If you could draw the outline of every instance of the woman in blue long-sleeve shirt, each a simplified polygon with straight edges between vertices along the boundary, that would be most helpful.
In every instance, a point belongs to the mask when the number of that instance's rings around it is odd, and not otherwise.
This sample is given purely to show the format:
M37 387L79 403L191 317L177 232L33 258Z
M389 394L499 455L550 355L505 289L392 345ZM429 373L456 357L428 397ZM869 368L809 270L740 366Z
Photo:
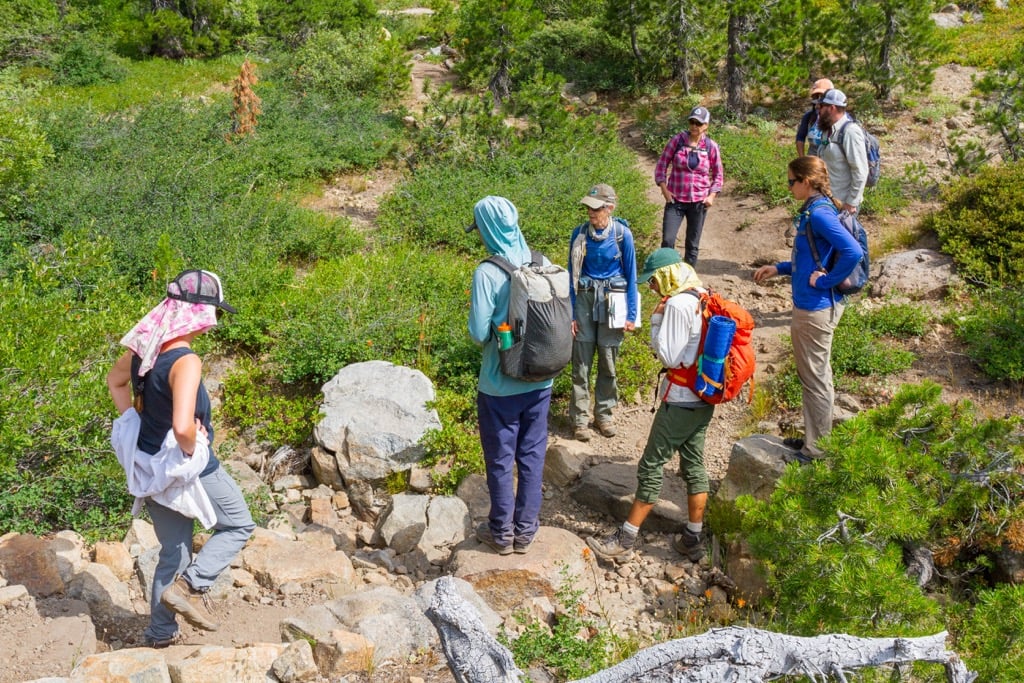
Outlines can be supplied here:
M832 339L845 307L845 300L834 288L851 274L863 255L860 245L839 221L838 208L841 204L832 197L827 169L819 157L802 156L788 164L788 182L792 196L804 202L795 221L796 231L791 260L760 267L754 272L754 280L759 283L777 275L790 275L794 308L790 326L796 367L801 384L805 435L803 439L786 440L806 458L821 458L822 452L816 445L817 440L831 430L834 395L833 377L830 363ZM833 264L828 272L818 267L812 254L807 235L811 231L823 264Z

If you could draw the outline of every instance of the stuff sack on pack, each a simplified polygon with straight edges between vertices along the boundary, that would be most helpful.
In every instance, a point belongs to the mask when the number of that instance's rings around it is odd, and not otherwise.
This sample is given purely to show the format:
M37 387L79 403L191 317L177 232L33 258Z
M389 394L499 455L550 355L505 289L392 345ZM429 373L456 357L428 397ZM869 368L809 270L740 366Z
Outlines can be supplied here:
M880 143L877 137L872 134L858 122L864 134L864 142L867 155L868 165L868 172L865 187L874 187L880 178L881 170ZM848 120L841 127L836 139L836 144L838 144L845 154L845 148L842 146L845 138L845 129L852 121Z
M543 381L557 376L572 358L572 311L569 290L569 275L566 269L557 265L542 265L545 259L540 253L531 250L531 263L516 267L501 256L493 256L486 260L502 269L510 277L510 294L507 320L512 330L512 345L499 351L501 370L506 376L525 381Z
M870 263L868 249L868 240L866 230L854 214L844 211L838 213L839 221L843 226L854 238L861 248L862 256L853 270L843 281L832 289L844 296L858 293L866 287L870 278ZM806 232L812 257L818 269L830 272L833 266L837 255L833 248L827 264L823 264L812 230L808 227ZM831 202L823 202L831 207Z
M736 302L725 298L713 291L686 290L685 294L689 294L697 298L702 326L697 358L694 364L688 367L668 369L667 376L670 383L688 387L704 401L711 404L720 404L731 400L740 394L744 385L750 383L748 402L753 399L756 358L751 341L755 323L749 311Z

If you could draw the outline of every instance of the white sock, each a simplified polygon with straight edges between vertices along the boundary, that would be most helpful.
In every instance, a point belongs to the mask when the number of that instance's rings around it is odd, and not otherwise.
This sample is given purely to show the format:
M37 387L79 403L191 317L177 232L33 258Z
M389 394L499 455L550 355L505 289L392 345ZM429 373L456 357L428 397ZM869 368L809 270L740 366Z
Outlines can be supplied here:
M703 524L702 522L695 523L693 522L686 522L686 528L695 534L699 534L702 532Z
M638 534L640 528L631 524L628 521L623 523L622 528L626 535L636 537Z

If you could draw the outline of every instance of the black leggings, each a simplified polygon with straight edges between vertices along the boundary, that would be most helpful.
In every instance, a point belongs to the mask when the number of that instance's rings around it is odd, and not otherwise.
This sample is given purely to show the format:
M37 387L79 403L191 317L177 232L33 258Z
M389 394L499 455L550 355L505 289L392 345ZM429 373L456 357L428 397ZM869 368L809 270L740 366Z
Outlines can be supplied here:
M686 222L685 245L683 260L692 266L696 265L701 237L707 208L702 202L678 202L666 203L663 217L661 246L675 248L678 232L685 215Z

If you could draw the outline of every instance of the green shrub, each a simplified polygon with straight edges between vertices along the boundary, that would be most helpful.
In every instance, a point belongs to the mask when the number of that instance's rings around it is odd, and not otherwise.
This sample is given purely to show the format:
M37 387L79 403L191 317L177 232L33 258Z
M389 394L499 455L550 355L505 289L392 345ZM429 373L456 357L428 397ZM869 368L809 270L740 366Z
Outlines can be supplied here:
M257 440L270 442L275 448L283 445L302 446L311 438L318 417L319 405L318 392L299 386L283 386L271 376L266 366L243 357L223 382L224 398L221 414L228 424L240 430L251 430Z
M73 40L65 47L54 66L55 82L60 85L83 86L106 82L119 82L126 77L127 71L114 56L97 44L95 38L79 38Z
M0 109L0 130L5 131L0 137L0 220L16 220L29 206L48 160L53 157L53 149L35 120L26 115ZM5 230L0 238L0 264L8 251L13 231Z
M519 211L520 225L530 246L545 253L555 263L567 261L568 241L572 228L587 219L579 200L594 183L607 182L615 188L620 199L615 214L629 220L641 251L655 233L655 208L645 199L649 181L636 171L633 155L617 140L614 122L606 117L591 117L546 130L543 140L536 139L537 131L488 147L488 124L455 115L444 128L448 136L462 136L466 141L423 159L430 162L416 169L413 176L382 202L378 221L385 240L405 240L427 246L444 244L481 258L485 255L476 234L462 231L472 219L473 205L487 195L501 195L512 201ZM596 171L582 159L601 159L600 169ZM445 201L437 201L439 189L444 193Z
M885 312L889 306L868 312L855 305L851 305L846 308L833 341L833 354L831 358L831 366L837 375L852 375L882 377L900 372L910 367L914 358L913 353L897 347L881 338L886 334L881 328L899 323Z
M531 621L525 613L515 613L515 619L525 627L518 637L510 642L507 636L500 637L510 648L517 665L524 669L535 663L541 663L561 680L575 680L600 671L630 656L636 649L635 644L615 635L609 628L601 628L588 616L582 599L585 592L563 564L560 570L562 581L554 596L560 608L557 613L553 627L538 621Z
M230 125L227 100L199 107L185 103L159 103L138 111L133 118L102 118L87 110L75 108L50 113L43 127L60 152L33 207L35 223L10 239L29 241L55 239L66 226L87 222L114 240L123 272L139 285L147 281L156 258L158 237L165 234L183 264L202 266L223 276L242 313L231 318L229 337L258 346L266 323L255 315L275 316L273 294L290 280L290 266L355 250L364 242L346 221L300 207L288 188L301 181L316 180L338 169L374 163L386 154L395 122L379 116L371 102L351 100L334 104L312 96L297 102L283 89L272 89L264 100L264 112L256 135L236 144L224 140Z
M322 384L349 363L380 359L419 369L432 378L452 378L475 374L481 354L467 333L468 288L474 263L440 252L428 252L417 246L395 245L388 250L321 262L304 280L289 291L267 333L274 341L269 358L279 367L284 382L308 381Z
M556 73L574 84L576 92L583 93L591 90L614 91L627 89L633 82L633 59L625 40L611 36L600 27L600 17L587 17L581 20L574 17L547 22L536 31L522 50L528 63L540 65L545 73Z
M283 41L290 46L299 45L317 30L332 30L353 31L376 20L376 7L372 0L296 0L295 2L281 3L267 2L261 4L259 11L259 23L264 34Z
M452 385L439 387L432 407L437 410L442 426L440 430L431 430L420 440L426 452L421 464L432 469L434 492L441 495L453 495L464 478L470 474L482 474L484 470L483 454L477 429L476 394L476 378L468 375Z
M827 460L810 467L789 467L767 503L740 498L744 530L756 555L766 562L774 592L775 621L797 633L845 632L857 635L919 635L936 630L940 616L938 604L924 595L907 575L902 556L903 546L929 547L947 576L974 571L985 563L978 554L1003 542L1010 532L1006 522L1022 514L1022 476L1012 463L1021 461L1020 420L980 420L969 404L946 405L940 402L941 386L931 383L903 387L887 406L862 414L837 427L822 442ZM971 473L998 471L999 481L987 485ZM992 491L1016 492L1004 497Z
M1006 287L984 291L972 296L960 312L951 313L948 318L954 325L957 336L967 344L969 356L987 375L995 379L1003 379L1020 382L1024 380L1024 345L1021 341L1024 337L1024 304L1021 299L1022 287Z
M886 304L878 309L867 310L854 302L847 305L833 338L831 363L837 385L842 386L851 382L850 376L880 377L897 373L910 367L916 357L913 353L899 347L895 341L923 335L930 316L925 308L910 304ZM794 362L790 360L768 381L768 390L774 402L782 408L796 409L802 405L802 390Z
M352 32L324 31L316 33L293 54L290 65L297 89L318 91L329 98L370 97L393 102L409 89L409 64L401 45L397 40L385 39L380 26L371 25Z
M1017 287L1024 285L1024 196L1020 191L1024 178L1024 161L983 168L976 177L959 179L943 191L944 207L925 218L924 227L937 233L944 252L952 256L962 276L972 282Z
M51 86L45 89L35 101L36 108L44 113L81 107L102 115L121 110L147 106L158 100L194 100L213 89L228 92L231 80L237 77L245 55L230 55L224 57L202 60L187 60L183 63L160 59L150 59L143 61L127 61L122 64L127 74L124 79L115 83L103 82L81 87Z
M109 447L109 430L114 411L106 390L105 375L120 351L115 342L146 311L147 301L133 297L125 278L116 272L114 246L102 236L80 231L32 253L20 248L9 262L9 270L0 281L0 365L5 379L0 384L0 437L0 488L6 492L0 499L0 529L39 533L72 528L90 537L109 533L126 522L131 500L124 487L124 474Z
M980 592L976 607L957 629L956 650L961 653L968 667L978 673L978 680L1000 683L1013 683L1024 679L1024 640L1021 636L1024 631L1024 610L1020 609L1024 601L1024 585L1004 585L995 589Z

